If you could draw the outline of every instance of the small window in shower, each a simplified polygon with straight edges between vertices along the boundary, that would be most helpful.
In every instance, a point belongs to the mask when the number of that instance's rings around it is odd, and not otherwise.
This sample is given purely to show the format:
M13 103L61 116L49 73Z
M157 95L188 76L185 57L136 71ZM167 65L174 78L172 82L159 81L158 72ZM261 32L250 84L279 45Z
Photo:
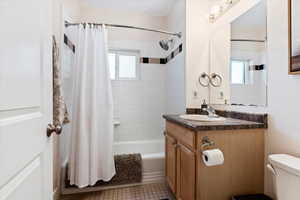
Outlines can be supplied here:
M110 50L109 55L109 60L111 79L114 80L138 80L139 78L139 64L140 56L138 51L126 50Z

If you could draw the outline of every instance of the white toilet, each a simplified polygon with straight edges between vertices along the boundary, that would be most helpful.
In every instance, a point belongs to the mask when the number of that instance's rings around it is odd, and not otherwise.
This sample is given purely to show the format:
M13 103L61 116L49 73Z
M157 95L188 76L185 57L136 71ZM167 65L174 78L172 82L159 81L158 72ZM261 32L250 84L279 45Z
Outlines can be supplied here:
M269 156L269 164L267 166L272 172L274 176L274 182L277 198L277 200L300 200L300 158L299 158L284 154L275 154Z

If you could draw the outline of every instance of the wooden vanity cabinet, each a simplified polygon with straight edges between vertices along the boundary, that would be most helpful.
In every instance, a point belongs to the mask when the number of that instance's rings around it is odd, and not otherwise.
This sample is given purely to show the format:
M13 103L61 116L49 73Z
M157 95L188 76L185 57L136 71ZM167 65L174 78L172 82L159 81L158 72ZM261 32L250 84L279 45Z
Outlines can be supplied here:
M175 195L177 200L230 200L233 195L264 193L264 129L258 129L207 131L193 131L171 122L167 121L165 138L166 142L166 180L169 187ZM215 146L206 149L218 148L224 153L225 161L223 165L212 167L205 166L202 160L201 145L204 136L208 136L210 140L215 141Z
M177 200L194 200L196 195L195 191L196 177L196 162L195 141L195 133L177 125L171 123L167 123L166 127L166 134L165 138L166 142L166 180L170 188L175 195Z
M177 192L176 191L176 162L177 148L177 144L176 140L168 135L165 136L166 154L166 180L169 186L173 193Z
M179 144L177 150L177 169L176 180L177 184L176 191L176 196L178 200L190 200L195 199L195 191L196 175L195 162L196 154L192 151L183 145Z

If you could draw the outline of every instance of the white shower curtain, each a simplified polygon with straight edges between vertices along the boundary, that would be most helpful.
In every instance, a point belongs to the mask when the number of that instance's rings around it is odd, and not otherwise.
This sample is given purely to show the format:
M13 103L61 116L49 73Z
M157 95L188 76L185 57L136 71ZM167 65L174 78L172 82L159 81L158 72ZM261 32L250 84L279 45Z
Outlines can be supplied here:
M85 25L87 26L79 25L76 29L78 39L75 56L75 63L72 74L73 82L71 112L71 146L69 160L69 175L70 183L76 185L81 188L94 185L98 180L109 181L115 174L115 169L113 153L113 105L111 84L109 72L108 56L107 39L105 27Z

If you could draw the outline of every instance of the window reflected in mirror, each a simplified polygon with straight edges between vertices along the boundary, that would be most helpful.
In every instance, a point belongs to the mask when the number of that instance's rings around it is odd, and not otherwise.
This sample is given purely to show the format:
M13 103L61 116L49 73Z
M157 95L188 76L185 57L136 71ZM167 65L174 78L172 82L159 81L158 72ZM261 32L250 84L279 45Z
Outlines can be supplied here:
M232 59L231 62L231 84L246 84L246 76L248 75L247 73L249 66L249 61L247 60L236 60Z

